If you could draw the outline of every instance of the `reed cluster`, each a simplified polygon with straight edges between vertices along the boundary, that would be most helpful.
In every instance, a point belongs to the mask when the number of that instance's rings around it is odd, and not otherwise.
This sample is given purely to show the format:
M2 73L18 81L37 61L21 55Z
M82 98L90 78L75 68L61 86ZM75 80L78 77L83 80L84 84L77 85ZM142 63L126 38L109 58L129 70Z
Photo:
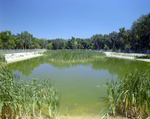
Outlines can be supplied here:
M105 57L104 56L106 55L102 52L99 52L91 50L48 50L45 52L44 53L48 58L48 59L52 61L63 62L82 62L91 60L95 58Z
M18 83L13 80L14 79L13 74L9 71L7 67L3 65L1 65L0 72L0 107L1 117L2 119L11 118L19 119L20 118L41 118L45 116L42 113L42 109L46 110L47 108L47 113L49 113L49 118L56 118L59 110L60 102L60 97L58 94L57 90L55 89L53 84L51 80L47 79L37 80L38 79L33 79L33 81L29 82L24 82L26 81L20 82Z
M0 53L0 63L3 62L5 62L5 57L1 51Z
M108 112L112 114L114 116L118 113L130 118L142 118L140 119L148 118L150 115L150 79L149 70L138 70L140 71L135 71L132 73L127 73L127 75L123 78L116 81L112 80L109 82L108 80L106 84L107 88L108 109Z

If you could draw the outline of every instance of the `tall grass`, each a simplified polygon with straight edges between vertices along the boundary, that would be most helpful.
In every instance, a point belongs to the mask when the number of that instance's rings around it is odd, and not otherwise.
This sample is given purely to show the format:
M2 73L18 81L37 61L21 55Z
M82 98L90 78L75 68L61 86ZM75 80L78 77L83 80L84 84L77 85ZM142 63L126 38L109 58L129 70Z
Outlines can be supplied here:
M57 116L60 104L60 97L58 94L57 90L55 89L53 84L51 80L47 79L37 80L38 79L33 79L33 81L29 82L21 82L17 83L13 81L13 74L9 71L7 67L3 65L1 65L0 72L0 98L1 108L0 106L1 117L2 119L9 118L17 118L15 119L24 118L41 118L43 117L42 113L42 109L47 110L48 113L50 118L56 118Z
M127 116L125 117L136 118L142 118L142 119L146 118L150 116L150 75L148 74L149 70L142 70L138 71L134 71L133 73L129 73L123 78L116 81L112 80L109 83L109 80L106 84L107 88L108 109L109 113L111 113L114 117L117 113Z
M3 62L5 62L5 57L1 51L0 53L0 63Z
M102 52L100 52L89 50L49 50L43 53L48 57L48 59L52 61L67 62L80 62L92 60L94 58L99 58L104 56L106 55Z

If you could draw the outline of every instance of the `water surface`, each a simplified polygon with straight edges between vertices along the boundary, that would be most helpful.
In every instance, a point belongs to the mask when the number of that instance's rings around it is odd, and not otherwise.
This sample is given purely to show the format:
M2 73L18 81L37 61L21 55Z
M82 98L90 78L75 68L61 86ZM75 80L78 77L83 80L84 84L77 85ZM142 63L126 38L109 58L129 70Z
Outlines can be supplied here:
M107 96L106 95L106 89L104 86L108 78L109 80L113 79L115 80L119 77L123 77L127 72L131 72L135 70L138 70L142 68L148 67L148 63L140 61L126 60L123 59L105 58L98 59L90 62L78 63L63 63L51 62L45 57L37 57L39 58L35 58L10 64L7 66L14 72L12 73L20 75L21 79L21 80L30 81L34 78L42 79L43 78L47 78L51 79L61 95L61 104L59 112L59 115L70 115L74 116L83 115L87 115L92 116L99 115L101 110L106 107L106 101L103 97ZM18 80L16 79L16 81L20 81Z

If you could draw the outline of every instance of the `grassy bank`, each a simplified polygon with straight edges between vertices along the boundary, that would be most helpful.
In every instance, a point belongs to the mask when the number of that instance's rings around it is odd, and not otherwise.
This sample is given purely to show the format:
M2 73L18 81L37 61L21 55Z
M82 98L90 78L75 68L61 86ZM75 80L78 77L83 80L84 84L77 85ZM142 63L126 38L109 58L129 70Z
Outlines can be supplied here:
M33 81L29 82L24 82L24 81L17 83L18 82L14 82L14 78L15 78L11 72L10 72L6 66L2 65L1 64L0 73L0 107L1 117L2 119L9 118L16 118L14 119L23 118L39 118L43 117L42 113L43 107L45 112L46 111L47 111L49 115L49 118L56 118L59 110L60 102L60 97L58 94L57 90L55 89L53 84L50 79L44 79L40 80L34 79Z
M83 62L91 60L95 58L100 58L105 56L106 55L102 52L100 52L89 50L49 50L45 52L44 51L44 55L46 55L48 59L52 61L63 62Z
M150 79L149 70L139 70L141 71L136 71L132 73L128 73L125 77L116 81L112 80L107 82L106 84L107 88L107 96L108 102L107 115L111 115L116 116L117 114L121 114L122 115L130 118L134 118L145 119L150 116Z

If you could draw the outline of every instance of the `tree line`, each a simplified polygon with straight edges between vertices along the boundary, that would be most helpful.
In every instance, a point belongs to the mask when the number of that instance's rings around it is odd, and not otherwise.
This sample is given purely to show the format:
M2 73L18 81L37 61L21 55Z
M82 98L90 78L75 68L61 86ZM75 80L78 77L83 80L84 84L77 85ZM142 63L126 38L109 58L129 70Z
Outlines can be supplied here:
M11 31L2 31L0 34L0 49L40 49L44 48L49 49L56 49L54 50L61 49L95 49L114 50L122 50L130 52L131 49L140 51L145 50L150 50L150 12L149 14L140 16L136 21L134 21L130 29L125 29L125 27L120 28L118 33L114 31L110 33L102 35L103 34L98 34L94 35L90 38L85 38L87 39L82 38L78 38L72 37L71 39L65 40L61 38L53 39L48 39L42 38L40 39L35 37L31 34L26 31L20 33L17 33L17 35L12 34Z

